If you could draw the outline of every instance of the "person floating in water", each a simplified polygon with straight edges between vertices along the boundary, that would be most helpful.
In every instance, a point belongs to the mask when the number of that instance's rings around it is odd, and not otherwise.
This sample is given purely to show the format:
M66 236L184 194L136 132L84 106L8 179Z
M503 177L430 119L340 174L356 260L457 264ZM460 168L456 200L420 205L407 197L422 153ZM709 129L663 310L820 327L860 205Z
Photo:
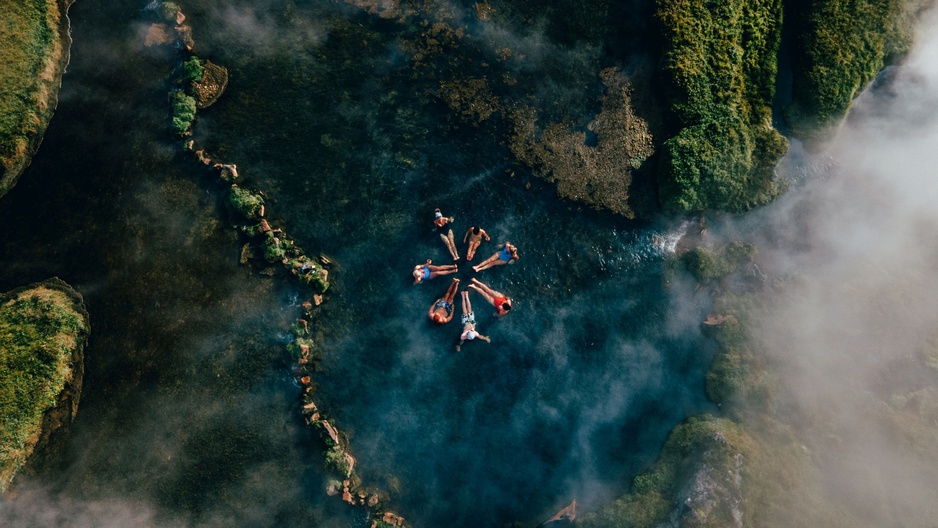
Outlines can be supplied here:
M428 311L428 315L432 321L438 324L444 324L448 323L452 320L454 311L454 306L453 306L455 295L458 289L459 279L453 279L453 281L445 293L443 297L435 301Z
M473 226L468 229L464 236L463 243L466 243L468 237L469 243L466 256L467 260L471 261L477 249L480 245L483 238L487 241L491 240L488 234L481 228L477 226Z
M472 283L468 287L478 292L491 304L497 309L496 316L501 317L507 314L512 309L512 300L505 295L492 289L488 286L475 278L471 278Z
M449 251L454 261L459 260L459 256L455 245L453 231L452 233L451 225L454 220L454 217L444 217L439 208L436 208L434 214L434 224L438 233Z
M452 274L458 271L457 266L453 264L439 266L431 265L432 260L428 259L426 264L420 264L415 266L412 274L414 277L414 284L420 283L438 276Z
M460 341L456 347L456 351L460 351L463 343L467 340L481 339L489 343L491 338L481 335L476 329L476 324L474 315L469 298L469 291L465 290L461 292L462 298L462 314L461 321L463 325L463 331L460 337Z
M472 268L477 272L499 265L508 264L513 264L519 257L516 247L509 242L506 241L504 244L499 246L501 249L486 260L479 264Z

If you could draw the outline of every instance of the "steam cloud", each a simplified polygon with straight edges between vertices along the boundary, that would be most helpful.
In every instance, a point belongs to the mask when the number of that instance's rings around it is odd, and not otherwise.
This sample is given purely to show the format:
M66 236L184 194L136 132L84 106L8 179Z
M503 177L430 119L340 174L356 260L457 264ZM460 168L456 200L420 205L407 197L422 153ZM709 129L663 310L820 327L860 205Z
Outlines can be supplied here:
M779 405L780 419L795 425L812 460L821 468L829 499L871 526L932 524L937 512L932 493L938 485L934 407L938 373L926 367L923 354L938 335L938 201L938 148L938 17L934 11L923 18L915 47L903 64L885 73L873 89L859 97L843 130L824 152L807 154L796 145L784 163L794 181L816 176L745 222L769 228L771 235L760 244L765 261L782 273L792 273L806 281L797 295L778 297L755 336L778 367L784 394Z

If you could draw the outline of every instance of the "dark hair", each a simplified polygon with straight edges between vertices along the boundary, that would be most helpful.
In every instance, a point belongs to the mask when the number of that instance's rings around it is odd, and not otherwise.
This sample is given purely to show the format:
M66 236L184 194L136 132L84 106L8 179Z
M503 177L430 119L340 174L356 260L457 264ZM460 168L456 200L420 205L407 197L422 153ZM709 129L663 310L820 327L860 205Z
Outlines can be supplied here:
M504 311L509 311L511 308L511 303L510 305L507 301L502 304L502 309L506 310Z
M480 230L481 229L477 226L476 226L472 228L473 235L474 234L479 234Z

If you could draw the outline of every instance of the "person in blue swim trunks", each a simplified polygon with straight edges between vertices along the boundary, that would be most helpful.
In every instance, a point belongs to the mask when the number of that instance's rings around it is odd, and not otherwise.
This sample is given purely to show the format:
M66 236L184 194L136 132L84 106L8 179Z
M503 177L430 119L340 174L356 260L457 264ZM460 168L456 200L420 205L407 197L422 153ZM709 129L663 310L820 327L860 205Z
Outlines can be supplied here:
M513 264L519 257L516 247L509 242L506 241L504 244L499 246L500 250L480 264L473 266L473 270L477 272L499 265L508 264Z
M432 265L429 258L425 264L420 264L415 266L412 274L414 278L414 284L420 283L431 279L441 275L446 275L458 272L457 265L453 264L440 266Z
M458 289L459 279L453 279L453 281L442 298L436 300L428 311L428 315L432 321L438 324L446 324L452 320L454 312L454 306L453 306L455 295Z

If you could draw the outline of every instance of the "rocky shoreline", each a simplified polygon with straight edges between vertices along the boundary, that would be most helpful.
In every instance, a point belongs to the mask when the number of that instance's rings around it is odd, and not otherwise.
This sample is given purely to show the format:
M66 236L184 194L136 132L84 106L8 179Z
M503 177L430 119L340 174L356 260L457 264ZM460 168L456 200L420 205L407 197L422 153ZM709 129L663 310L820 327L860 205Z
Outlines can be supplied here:
M56 375L61 375L61 388L57 389L53 403L45 405L40 417L28 417L15 413L12 402L4 406L4 416L8 421L0 430L0 492L9 492L11 483L17 474L39 474L45 471L61 452L71 424L77 414L82 388L84 369L84 353L90 332L90 318L81 295L59 278L52 278L41 282L17 288L0 296L0 340L10 337L10 342L0 341L4 354L14 354L18 347L14 336L39 334L42 339L27 343L29 347L40 347L29 354L54 354L53 348L64 340L74 338L74 347L68 347L66 359L51 357L45 359L57 362ZM59 321L65 328L47 329L58 333L51 336L43 336L38 332L23 328L27 326L40 327L50 321ZM11 315L19 302L31 303L29 308L39 313L22 321L17 314ZM16 379L0 379L0 385L9 387L27 381L21 376ZM26 384L22 389L33 395L44 387ZM69 333L65 322L81 322ZM56 385L55 380L41 379L41 385ZM51 312L59 308L63 312L56 319ZM18 405L23 398L23 392L16 392ZM11 357L13 366L25 364ZM12 328L16 334L4 333ZM16 416L7 416L12 411Z
M13 188L22 174L29 165L33 156L38 150L58 103L58 97L62 82L62 78L70 59L71 36L68 10L75 0L51 0L58 10L58 25L55 29L56 37L52 44L45 67L39 74L40 84L37 96L36 108L39 119L33 125L34 129L31 135L23 141L16 144L11 157L0 159L0 198Z

